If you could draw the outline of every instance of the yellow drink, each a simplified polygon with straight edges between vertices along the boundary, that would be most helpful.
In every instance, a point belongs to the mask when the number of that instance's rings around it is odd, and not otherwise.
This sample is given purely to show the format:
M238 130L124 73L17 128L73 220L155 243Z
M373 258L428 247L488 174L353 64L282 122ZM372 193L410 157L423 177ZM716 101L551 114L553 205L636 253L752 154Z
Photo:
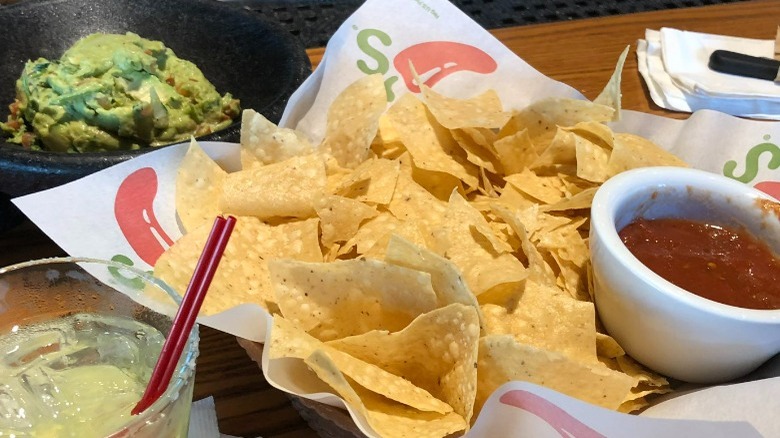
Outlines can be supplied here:
M60 436L105 436L120 429L130 418L130 411L140 398L164 342L164 336L156 329L146 324L131 319L91 314L78 314L17 328L0 338L0 352L4 353L0 366L0 415L3 435Z
M171 304L176 304L178 296L164 284L142 272L117 263L84 259L49 259L0 268L0 437L81 437L88 438L187 437L198 339L197 326L193 329L169 386L163 395L144 411L135 416L130 413L143 394L171 324L171 317L142 306L129 297L149 293L170 297ZM127 285L121 282L114 284L112 278L131 280L141 288L121 293L117 289ZM92 273L104 276L99 281Z

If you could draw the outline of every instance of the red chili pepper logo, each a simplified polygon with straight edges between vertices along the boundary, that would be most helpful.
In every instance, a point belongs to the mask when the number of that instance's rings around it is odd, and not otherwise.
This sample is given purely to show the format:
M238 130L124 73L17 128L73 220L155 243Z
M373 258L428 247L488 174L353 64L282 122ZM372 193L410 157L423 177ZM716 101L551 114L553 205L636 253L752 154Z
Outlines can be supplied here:
M555 429L562 437L569 438L607 438L599 433L577 419L561 408L545 399L531 392L520 390L511 390L502 395L499 400L503 404L519 408L533 414L542 419Z
M780 181L763 181L755 184L755 188L773 197L776 199L780 200Z
M137 255L149 265L153 265L163 252L174 243L165 232L155 216L153 209L153 202L158 192L158 180L156 172L152 168L146 167L137 170L126 177L117 190L114 205L114 212L116 220L124 236Z
M456 72L465 70L485 74L491 73L497 69L497 64L495 60L482 50L473 46L457 42L443 41L432 41L418 44L408 47L396 55L393 62L396 69L403 78L407 88L411 91L416 93L420 91L419 86L415 84L410 65L410 62L419 76L423 77L433 72L424 83L430 87L446 77Z

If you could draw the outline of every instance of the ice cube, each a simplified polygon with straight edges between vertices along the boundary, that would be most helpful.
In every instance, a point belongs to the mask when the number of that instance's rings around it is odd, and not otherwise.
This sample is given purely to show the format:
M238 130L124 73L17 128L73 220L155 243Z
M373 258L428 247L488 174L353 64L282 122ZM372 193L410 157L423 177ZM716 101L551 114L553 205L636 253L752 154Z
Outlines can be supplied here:
M23 368L42 356L50 353L59 351L67 341L67 337L63 331L56 328L47 330L34 332L11 337L13 338L6 347L6 353L2 359L4 364L10 368Z
M2 420L2 427L3 431L9 433L11 437L15 434L22 436L26 436L25 431L31 428L33 419L37 418L39 409L36 402L31 394L24 389L18 379L12 380L3 380L0 384L0 420Z
M53 372L49 370L44 366L36 366L28 370L20 376L22 387L41 407L56 411L59 401L57 397L59 390L52 374Z
M135 337L129 337L121 333L102 333L97 338L97 350L100 356L101 363L109 363L121 367L127 367L136 363L140 353L138 346L134 341Z
M0 418L4 419L4 424L10 422L16 422L20 419L24 420L24 408L20 405L23 403L23 399L18 394L21 389L14 390L11 383L0 383Z

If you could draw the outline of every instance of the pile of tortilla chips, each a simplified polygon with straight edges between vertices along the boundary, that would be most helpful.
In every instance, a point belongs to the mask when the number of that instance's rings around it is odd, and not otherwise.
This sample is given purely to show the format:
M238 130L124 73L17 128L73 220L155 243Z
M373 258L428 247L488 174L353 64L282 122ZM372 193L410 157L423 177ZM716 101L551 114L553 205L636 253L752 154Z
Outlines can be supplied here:
M228 174L193 142L181 166L177 186L177 210L187 234L159 259L154 273L183 292L216 214L236 215L237 224L202 309L209 315L243 303L260 303L276 316L268 346L271 358L293 358L303 363L367 420L379 436L442 436L466 432L488 396L501 384L513 380L529 381L600 406L628 412L644 407L646 395L668 391L667 380L640 367L599 327L592 299L588 245L589 209L595 190L608 178L631 167L685 164L646 139L613 131L605 124L619 116L619 69L597 101L546 99L519 111L505 112L496 94L490 91L467 100L446 97L423 85L421 95L407 94L388 106L381 76L367 76L344 90L331 107L324 141L315 146L299 132L280 128L251 110L245 110L241 138L242 170Z

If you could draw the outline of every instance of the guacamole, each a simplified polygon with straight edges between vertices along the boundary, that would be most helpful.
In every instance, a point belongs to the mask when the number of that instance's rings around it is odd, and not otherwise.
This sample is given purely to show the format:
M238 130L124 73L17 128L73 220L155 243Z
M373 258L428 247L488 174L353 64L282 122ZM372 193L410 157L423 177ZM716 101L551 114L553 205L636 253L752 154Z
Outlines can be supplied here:
M187 140L191 135L200 136L227 127L240 113L239 101L228 94L220 95L194 63L179 58L161 42L149 40L130 32L123 35L96 33L79 40L55 62L42 58L26 63L22 74L16 83L16 101L10 105L9 121L0 124L0 128L10 137L7 141L20 144L26 148L68 152L88 152L135 149Z

